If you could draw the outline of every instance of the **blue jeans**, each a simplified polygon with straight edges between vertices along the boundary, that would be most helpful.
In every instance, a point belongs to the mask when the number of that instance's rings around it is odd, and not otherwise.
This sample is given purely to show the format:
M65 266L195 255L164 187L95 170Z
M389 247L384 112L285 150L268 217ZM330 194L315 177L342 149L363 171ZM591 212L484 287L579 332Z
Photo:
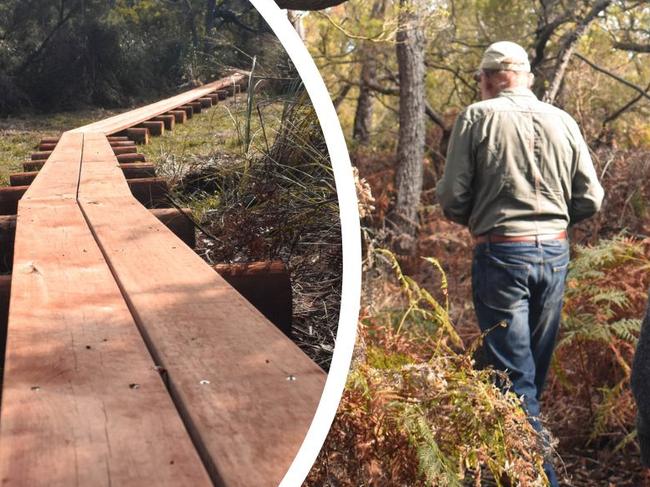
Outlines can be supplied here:
M541 431L539 400L543 389L555 345L560 323L564 286L569 260L569 245L567 240L549 240L537 242L482 243L476 246L472 271L474 304L480 328L486 334L483 345L484 359L497 369L507 372L512 384L513 392L524 399L524 407L535 430ZM553 486L558 484L549 462L544 467Z

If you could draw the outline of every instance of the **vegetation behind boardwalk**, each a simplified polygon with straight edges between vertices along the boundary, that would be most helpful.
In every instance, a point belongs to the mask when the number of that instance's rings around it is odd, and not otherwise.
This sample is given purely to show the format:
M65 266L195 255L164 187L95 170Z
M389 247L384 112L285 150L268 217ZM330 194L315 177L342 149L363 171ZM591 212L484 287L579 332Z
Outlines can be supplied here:
M139 101L156 99L203 81L223 76L230 67L250 68L252 56L259 56L260 66L275 69L277 64L287 65L286 54L274 48L277 41L267 25L247 0L186 0L182 1L150 0L133 1L129 0L50 0L34 1L8 0L0 3L0 115L31 108L46 111L75 108L85 104L104 107L115 107Z
M534 470L513 475L514 461L534 462L517 446L517 439L525 442L531 452L537 448L534 439L511 427L503 437L487 434L492 426L509 422L514 410L499 406L506 397L485 396L480 388L490 378L476 376L465 351L480 339L471 302L472 240L466 229L445 220L433 192L444 166L446 148L455 117L465 106L479 99L478 85L471 79L488 44L501 40L517 41L528 50L535 75L534 93L568 111L579 123L592 150L595 167L607 194L600 214L571 230L573 261L568 279L562 331L542 406L556 441L557 469L566 485L585 486L599 485L638 486L647 481L639 463L634 421L635 408L629 388L630 367L650 279L650 89L650 13L647 2L621 0L583 1L494 1L348 0L336 7L303 15L306 40L334 99L354 162L366 184L359 193L367 215L363 220L366 263L360 339L355 365L334 426L310 480L310 485L412 485L495 484L503 471L524 484L536 481ZM439 303L450 302L447 316L464 343L453 355L444 348L450 337L429 334L424 349L419 346L437 319L430 315L428 328L415 335L408 326L417 310L407 298L396 300L398 286L372 249L392 247L404 274ZM406 405L419 410L420 441L416 443L397 412ZM443 387L413 380L413 369L441 370L437 377L455 377ZM446 281L421 257L435 257L445 271ZM412 214L399 206L417 195ZM446 409L445 400L452 395L458 409ZM486 409L494 412L495 424L484 417ZM504 447L518 459L502 456ZM422 153L402 142L421 145ZM469 418L454 412L473 411ZM483 407L470 408L485 398Z

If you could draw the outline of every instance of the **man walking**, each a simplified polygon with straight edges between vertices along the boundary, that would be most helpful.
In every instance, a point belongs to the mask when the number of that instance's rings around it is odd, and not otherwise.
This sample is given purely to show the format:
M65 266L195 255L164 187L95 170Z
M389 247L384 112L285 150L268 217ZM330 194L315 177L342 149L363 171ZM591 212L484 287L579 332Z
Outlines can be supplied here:
M452 132L444 174L436 190L439 202L447 218L469 227L476 243L472 274L473 298L480 329L486 333L483 347L487 361L497 369L507 372L512 382L512 390L520 397L535 429L542 432L539 401L549 367L559 327L565 279L569 260L567 227L594 214L600 207L603 196L586 144L575 121L564 111L538 100L529 89L532 79L528 57L524 49L513 42L496 42L486 50L476 77L480 85L482 101L471 105L459 115ZM551 485L558 485L551 463L547 461L545 469Z

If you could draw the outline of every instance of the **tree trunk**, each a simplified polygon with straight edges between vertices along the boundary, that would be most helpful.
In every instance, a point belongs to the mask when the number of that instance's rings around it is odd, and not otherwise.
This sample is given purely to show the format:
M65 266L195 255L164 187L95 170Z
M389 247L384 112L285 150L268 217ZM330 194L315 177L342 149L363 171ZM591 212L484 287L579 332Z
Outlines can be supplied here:
M288 19L298 34L300 38L304 41L305 37L304 25L302 16L299 12L292 10L288 10L287 15Z
M367 145L369 141L371 124L373 109L373 97L372 92L365 80L374 80L376 77L376 62L367 50L362 50L362 56L364 59L361 70L361 82L359 88L359 93L355 115L353 129L353 139L357 141L360 145Z
M399 71L400 97L399 120L399 138L397 154L396 185L397 193L396 204L389 219L395 233L394 248L398 253L412 255L417 251L416 241L419 226L418 215L423 178L423 163L425 139L425 66L424 62L425 40L421 22L422 9L421 0L400 0L399 27L397 35L397 55Z
M596 19L599 14L607 9L613 0L598 0L584 18L580 19L575 29L567 34L561 45L557 59L555 71L549 86L542 100L548 103L554 103L564 79L569 62L575 50L576 45L578 41L586 31L590 24Z
M371 86L378 83L376 77L377 70L376 51L375 45L369 42L362 44L359 50L359 59L362 65L361 70L359 92L353 128L353 139L357 141L360 145L367 145L369 142L373 110L373 95ZM370 20L378 19L384 16L385 8L385 0L378 0L373 5Z

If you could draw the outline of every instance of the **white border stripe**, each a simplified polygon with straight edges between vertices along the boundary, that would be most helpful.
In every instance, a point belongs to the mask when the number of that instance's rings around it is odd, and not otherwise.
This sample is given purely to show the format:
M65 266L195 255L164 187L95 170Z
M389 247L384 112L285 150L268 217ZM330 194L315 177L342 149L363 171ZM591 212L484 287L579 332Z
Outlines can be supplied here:
M326 87L315 64L302 41L286 17L273 0L250 0L269 25L286 50L301 77L315 108L325 139L333 167L340 211L343 249L343 277L340 315L335 350L326 384L314 418L301 447L280 485L286 487L300 486L309 472L323 444L334 418L346 381L355 341L360 300L361 278L361 241L358 208L350 161L345 141L337 115Z

